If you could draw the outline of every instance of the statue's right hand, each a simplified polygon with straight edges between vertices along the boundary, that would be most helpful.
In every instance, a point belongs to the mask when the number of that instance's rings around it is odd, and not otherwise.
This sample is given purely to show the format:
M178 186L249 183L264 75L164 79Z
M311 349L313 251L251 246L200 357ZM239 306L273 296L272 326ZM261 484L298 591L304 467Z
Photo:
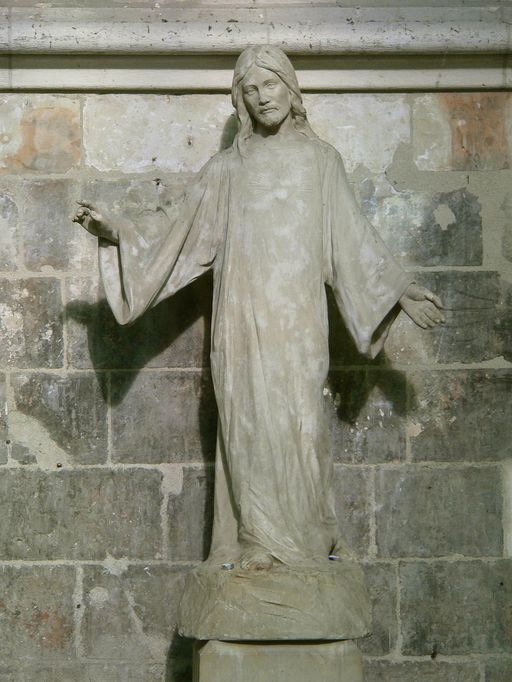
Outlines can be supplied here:
M72 218L72 222L77 222L89 232L95 236L100 237L117 244L119 241L119 234L112 220L107 217L89 202L82 200L76 202L79 206L75 214Z

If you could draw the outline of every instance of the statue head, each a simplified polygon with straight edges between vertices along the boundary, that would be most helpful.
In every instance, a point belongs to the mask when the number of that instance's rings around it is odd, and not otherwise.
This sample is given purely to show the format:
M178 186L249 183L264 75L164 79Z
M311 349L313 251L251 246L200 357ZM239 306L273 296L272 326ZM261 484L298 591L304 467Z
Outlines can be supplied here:
M248 48L241 53L236 63L233 76L232 91L232 102L237 112L239 127L237 139L239 148L243 146L245 141L253 134L255 124L271 127L279 126L286 116L290 115L294 126L297 131L308 137L316 137L308 123L305 109L302 102L302 97L295 72L289 59L281 49L270 45L263 45ZM260 107L254 107L251 102L250 89L246 87L244 95L244 84L249 85L253 78L257 80L263 77L263 71L269 72L269 80L276 80L272 104L276 107L265 112L264 104ZM249 84L245 80L248 76Z

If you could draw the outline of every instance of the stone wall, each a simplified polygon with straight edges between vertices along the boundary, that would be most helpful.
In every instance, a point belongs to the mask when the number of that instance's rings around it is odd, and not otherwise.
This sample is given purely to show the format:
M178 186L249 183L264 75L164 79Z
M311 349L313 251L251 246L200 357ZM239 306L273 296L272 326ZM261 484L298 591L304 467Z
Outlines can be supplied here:
M211 282L205 277L128 328L117 327L98 287L95 240L69 220L77 197L102 202L120 213L154 208L162 192L179 196L189 177L234 134L228 95L66 94L17 94L0 95L0 246L1 294L0 391L5 408L0 415L0 680L7 682L154 682L190 680L190 644L174 635L176 609L186 569L204 557L208 549L216 413L208 369L208 336ZM512 677L512 400L512 170L512 99L508 93L306 94L305 101L314 130L341 151L360 203L400 261L444 298L448 323L439 330L421 331L400 315L382 356L372 363L357 355L331 304L332 373L326 395L331 411L338 511L348 541L365 566L373 600L375 629L364 643L368 682L505 682Z

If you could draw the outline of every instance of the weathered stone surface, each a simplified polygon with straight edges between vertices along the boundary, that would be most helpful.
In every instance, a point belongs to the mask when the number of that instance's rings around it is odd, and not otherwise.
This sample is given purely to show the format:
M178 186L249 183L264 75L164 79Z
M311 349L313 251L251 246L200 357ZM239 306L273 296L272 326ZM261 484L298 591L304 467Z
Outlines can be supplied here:
M199 170L209 158L221 148L226 128L233 128L233 122L229 119L233 112L229 97L225 95L189 95L173 96L116 94L112 95L88 95L84 108L84 140L86 164L102 171L142 172L158 168L170 172L191 172Z
M405 455L406 378L401 372L383 369L331 371L329 380L331 428L334 461L358 463L375 463L401 460Z
M482 468L448 468L430 469L405 466L400 469L378 470L376 478L376 502L377 546L381 556L405 557L412 556L443 556L453 554L472 556L500 556L502 552L501 496L496 493L500 486L500 476L496 467Z
M506 459L512 456L512 405L510 399L512 388L512 371L487 369L483 370L463 370L424 372L415 372L410 378L415 391L411 407L410 446L414 460L493 461Z
M444 93L423 95L415 99L413 107L413 143L415 162L420 170L436 171L455 170L469 171L476 170L497 170L510 167L506 120L509 94L504 92L480 92L478 93Z
M395 256L405 267L447 265L480 265L482 261L482 229L481 206L476 196L464 190L433 194L414 192L394 192L388 197L375 197L375 187L372 179L367 179L360 189L361 207Z
M397 571L394 565L381 563L363 565L364 571L372 609L372 632L370 636L360 640L359 644L363 653L370 655L384 655L390 653L395 646L398 632L397 611Z
M9 414L9 435L13 458L20 459L32 455L41 468L52 468L59 464L63 465L72 463L89 464L105 462L107 455L107 409L105 399L106 388L104 375L95 375L91 373L69 374L64 377L53 374L37 373L11 375L11 382L14 405Z
M416 326L403 312L391 330L384 353L393 363L410 364L423 364L465 362L479 362L497 357L502 353L501 342L496 329L501 292L499 278L496 272L483 271L477 272L448 272L416 273L415 277L418 283L428 287L440 296L445 306L446 323L433 330L423 330Z
M509 658L499 658L485 662L485 682L504 682L507 680L512 679L512 658L508 657Z
M91 470L46 472L4 469L0 471L0 509L3 522L0 526L0 555L7 559L103 559L108 556L147 559L154 558L161 550L160 513L161 496L160 489L161 476L159 472L138 469L118 470L95 469Z
M17 267L17 259L19 251L19 219L18 198L16 194L16 188L9 184L2 182L0 185L0 271L14 271Z
M13 665L0 666L0 682L30 682L34 681L43 682L88 682L91 678L87 676L85 664L76 660L72 662L51 662L43 661L28 663L20 662L19 657ZM95 681L100 678L93 677Z
M78 368L107 368L134 369L144 367L199 367L209 365L210 338L209 331L211 313L212 286L210 277L201 278L177 294L146 313L132 325L125 327L117 323L100 289L98 278L91 279L82 278L70 279L66 283L68 346L68 359L71 366Z
M512 652L512 643L510 636L512 605L512 564L509 559L488 563L480 561L422 563L404 563L400 564L402 630L403 640L402 652L407 655L428 655L435 652L448 655L456 654Z
M10 445L8 437L7 422L6 386L5 381L5 375L0 373L0 464L5 464L7 461L8 446Z
M23 567L3 566L0 572L0 628L3 634L0 640L0 659L7 664L11 661L35 658L42 662L54 659L60 659L73 654L74 610L72 599L76 574L72 567L38 566L27 566Z
M364 662L365 682L480 682L480 672L476 663L433 662L413 662L407 661L399 662L368 660Z
M71 97L33 94L28 95L7 94L0 96L0 118L3 124L0 139L0 173L22 173L28 171L37 171L63 173L77 166L80 159L80 108L79 101Z
M199 372L166 372L147 371L138 373L112 373L112 417L113 451L116 460L127 462L151 462L182 461L211 459L215 445L216 409L210 378Z
M320 137L338 149L345 163L347 172L352 172L360 163L373 172L383 172L392 161L395 152L399 144L409 142L410 138L409 108L404 95L346 94L308 94L303 98L312 128Z
M76 208L76 200L80 198L77 183L65 180L23 180L20 189L25 199L21 217L24 235L24 258L26 267L32 271L65 270L79 271L91 269L96 260L96 245L91 237L82 229L72 223L71 218Z
M340 465L335 465L334 489L336 513L338 518L343 538L347 543L350 549L358 556L368 555L370 535L368 500L369 493L368 482L368 471Z
M175 626L178 603L183 589L184 579L184 569L149 563L141 566L129 566L114 572L108 572L102 567L85 567L83 584L84 596L84 611L82 625L82 639L85 656L107 662L112 660L145 662L163 665L166 659Z
M169 558L173 560L198 561L206 558L210 549L211 533L213 518L213 496L214 474L212 467L201 468L184 466L183 471L183 481L182 490L178 493L170 494L168 506L169 544Z
M60 282L52 277L21 280L0 280L2 299L0 306L0 364L3 366L55 368L62 367L63 349Z

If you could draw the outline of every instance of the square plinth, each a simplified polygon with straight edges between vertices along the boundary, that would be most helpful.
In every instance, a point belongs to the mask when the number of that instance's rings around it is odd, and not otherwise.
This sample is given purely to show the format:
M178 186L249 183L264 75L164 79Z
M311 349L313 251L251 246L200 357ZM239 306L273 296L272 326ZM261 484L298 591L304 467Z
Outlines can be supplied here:
M204 645L198 644L195 651L194 664L194 682L312 682L317 680L323 682L363 682L362 656L356 644L352 641L346 641L310 643L241 643L217 641L210 641Z

